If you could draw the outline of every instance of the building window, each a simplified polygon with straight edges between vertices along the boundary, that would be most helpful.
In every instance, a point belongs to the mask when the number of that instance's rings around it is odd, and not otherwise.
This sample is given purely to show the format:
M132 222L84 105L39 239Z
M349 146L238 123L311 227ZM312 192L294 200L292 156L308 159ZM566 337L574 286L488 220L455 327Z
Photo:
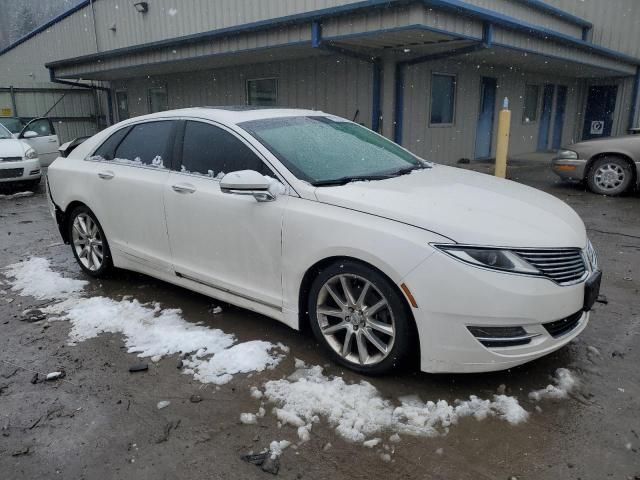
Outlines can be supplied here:
M430 125L450 125L454 123L455 100L456 86L456 79L455 75L443 74L433 74L431 88L431 102Z
M149 112L152 113L168 110L168 98L166 86L155 87L149 88L148 93Z
M539 95L540 87L537 85L525 85L525 89L524 102L522 122L526 124L535 122L537 119L538 111Z
M276 78L267 78L265 79L261 79L247 80L247 104L257 106L277 106L278 83Z
M129 118L128 95L126 91L122 90L116 92L116 99L118 119L120 122Z

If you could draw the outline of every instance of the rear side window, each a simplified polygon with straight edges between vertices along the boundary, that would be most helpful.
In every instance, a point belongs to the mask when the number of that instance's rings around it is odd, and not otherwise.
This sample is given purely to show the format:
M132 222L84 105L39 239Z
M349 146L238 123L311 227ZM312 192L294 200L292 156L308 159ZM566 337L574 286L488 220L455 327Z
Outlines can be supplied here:
M94 156L104 160L113 160L115 157L115 150L126 135L129 131L131 127L126 127L128 128L123 128L117 131L113 134L95 151Z
M220 177L229 172L244 170L254 170L265 175L273 175L269 168L254 152L235 136L224 130L215 126L201 122L187 121L185 128L182 157L182 171L190 173L197 173L213 177Z
M151 122L135 125L115 149L114 157L115 161L126 163L132 162L137 164L150 165L160 167L164 166L164 163L168 157L167 153L172 134L173 122L169 121L162 121L158 122Z

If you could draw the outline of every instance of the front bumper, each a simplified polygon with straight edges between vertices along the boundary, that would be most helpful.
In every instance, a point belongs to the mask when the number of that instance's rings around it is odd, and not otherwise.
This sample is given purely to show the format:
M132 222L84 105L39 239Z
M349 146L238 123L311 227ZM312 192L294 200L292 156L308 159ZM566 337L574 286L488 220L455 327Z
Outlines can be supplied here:
M38 158L34 159L11 162L0 162L0 183L13 183L26 182L39 179L41 176L41 166Z
M584 304L585 282L573 285L561 286L545 278L504 273L473 267L454 260L441 252L437 252L403 279L415 297L418 307L413 309L419 335L421 351L421 369L426 372L445 373L485 372L507 369L530 361L548 354L567 344L584 330L589 320L589 312L582 312ZM532 337L529 342L523 345L503 347L486 347L467 328L467 327L522 327L527 335ZM574 316L579 317L571 329L554 337L543 325Z
M553 158L551 166L552 170L561 178L565 180L580 181L584 180L586 172L586 168L587 160L581 159L575 159Z

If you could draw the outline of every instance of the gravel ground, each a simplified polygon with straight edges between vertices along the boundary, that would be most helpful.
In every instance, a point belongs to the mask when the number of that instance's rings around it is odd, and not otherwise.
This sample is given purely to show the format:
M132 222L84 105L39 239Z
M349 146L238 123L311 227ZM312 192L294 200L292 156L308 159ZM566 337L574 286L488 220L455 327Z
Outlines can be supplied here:
M249 387L293 373L295 357L320 366L327 362L310 335L295 332L270 319L226 305L222 314L212 316L208 309L216 301L141 275L121 271L106 281L91 280L87 293L119 299L130 294L142 302L161 301L164 308L181 308L185 319L231 332L241 341L261 339L290 346L291 352L276 369L253 375L239 375L222 387L201 384L176 368L178 357L165 358L142 373L129 373L129 367L141 360L125 351L122 336L106 334L71 347L67 343L70 323L61 321L31 323L23 320L22 311L44 303L0 289L0 478L127 479L271 478L271 474L241 460L240 455L267 447L272 440L298 439L291 427L278 428L269 406L267 416L256 425L242 425L239 420L241 412L256 412L259 402L250 396ZM508 171L511 179L543 189L569 203L583 217L604 271L602 291L609 303L597 303L590 325L576 341L552 355L510 371L470 375L433 375L411 372L369 380L385 398L396 399L404 394L450 401L476 395L487 399L503 385L507 394L514 395L531 414L528 422L514 426L494 418L479 421L467 417L438 438L402 436L388 462L381 459L382 447L368 448L342 440L324 420L314 427L310 441L282 453L279 478L497 479L633 479L640 478L640 335L640 194L613 199L586 193L581 186L559 183L544 163L517 163ZM68 246L62 245L48 211L43 190L33 196L20 198L0 197L0 267L34 256L49 258L56 272L82 279ZM581 383L568 399L535 404L527 399L527 393L550 384L550 376L559 368L569 368ZM62 381L31 383L35 372L46 373L62 369L67 373ZM329 364L325 372L341 376L348 382L358 382L364 378ZM491 165L477 164L466 168L489 172ZM160 411L155 405L165 399L172 403ZM380 434L387 445L389 433Z

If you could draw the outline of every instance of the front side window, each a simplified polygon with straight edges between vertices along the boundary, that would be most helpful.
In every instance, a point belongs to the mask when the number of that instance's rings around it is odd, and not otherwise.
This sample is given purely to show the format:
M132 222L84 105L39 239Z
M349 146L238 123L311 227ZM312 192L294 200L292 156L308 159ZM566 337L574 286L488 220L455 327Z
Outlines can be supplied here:
M425 166L422 161L394 143L357 124L336 117L314 116L274 118L244 122L239 125L261 142L297 177L315 185L346 183L351 180L388 178Z
M523 112L522 123L531 123L537 121L540 87L537 85L525 85L524 105Z
M247 80L247 104L254 106L277 106L277 94L278 86L277 79L272 78L270 79L265 79Z
M116 98L118 118L120 122L129 118L128 95L126 91L121 90L116 92Z
M9 139L13 138L11 132L1 124L0 125L0 139Z
M168 97L167 90L165 86L160 86L158 87L153 87L148 90L148 99L149 109L150 113L154 113L168 110Z
M431 86L431 102L430 125L450 125L454 123L455 100L456 86L456 78L454 75L442 74L433 74Z
M31 121L27 126L27 131L33 131L39 135L37 136L48 136L55 135L55 131L52 124L49 119L43 118Z
M194 173L219 178L230 172L244 170L253 170L266 175L273 175L266 165L247 145L230 133L218 127L201 122L187 121L184 134L181 171L188 173Z

